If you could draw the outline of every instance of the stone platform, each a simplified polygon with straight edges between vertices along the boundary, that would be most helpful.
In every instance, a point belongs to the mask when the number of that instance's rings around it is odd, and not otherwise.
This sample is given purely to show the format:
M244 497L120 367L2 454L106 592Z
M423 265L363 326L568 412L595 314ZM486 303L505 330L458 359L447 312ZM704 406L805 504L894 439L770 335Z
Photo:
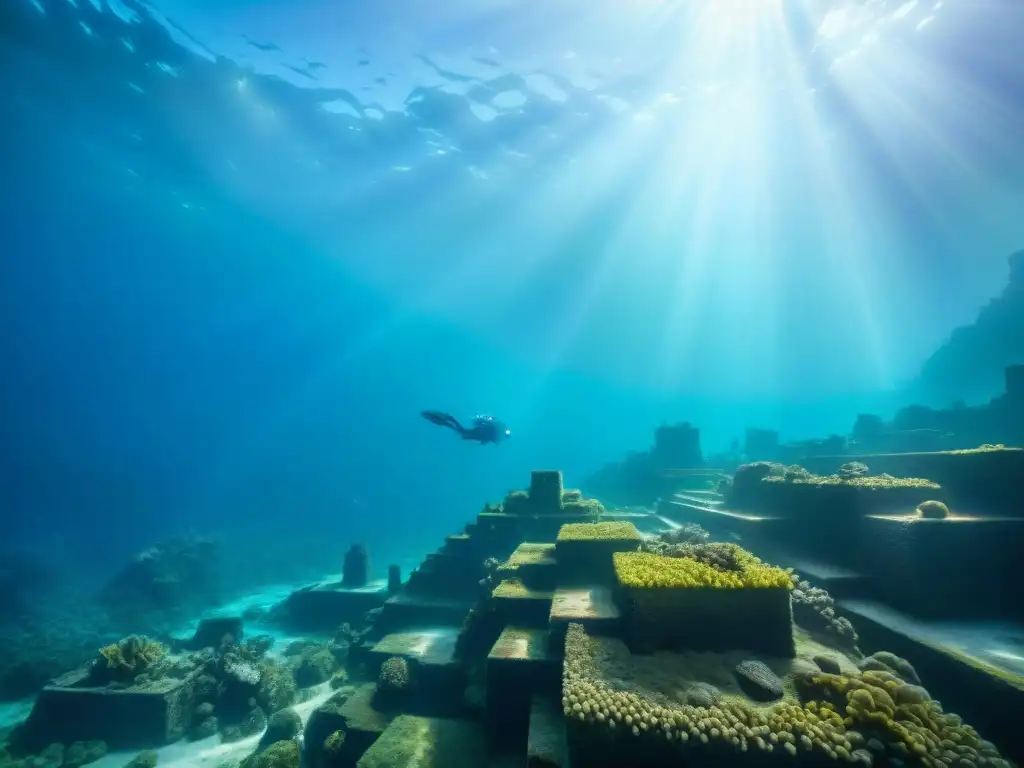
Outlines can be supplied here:
M118 689L107 687L90 687L88 683L90 668L86 666L59 677L41 691L20 737L29 748L41 749L54 742L67 744L77 741L103 740L112 749L148 749L174 742L184 736L189 713L181 706L184 682L180 680L163 680L147 686Z
M837 471L839 466L848 462L861 462L869 467L871 474L887 473L899 477L922 477L938 483L947 493L950 507L966 514L1016 516L1024 509L1024 487L1016 480L1024 474L1024 450L1017 448L1000 450L920 452L818 457L808 458L801 461L805 468L814 473L827 474Z
M924 520L912 512L899 515L870 515L853 519L791 519L730 511L719 505L712 507L691 496L677 496L661 508L662 515L675 522L697 522L718 538L737 540L764 558L795 569L837 597L881 599L899 609L938 619L1009 618L1024 621L1024 584L1019 577L1020 552L1024 552L1024 518L957 514L955 507L948 519ZM814 570L829 574L824 580L816 578Z
M363 587L353 588L344 587L338 582L323 582L305 587L291 594L281 605L278 615L281 622L292 629L314 632L333 632L343 623L361 623L366 613L383 605L388 595L385 581L373 581Z

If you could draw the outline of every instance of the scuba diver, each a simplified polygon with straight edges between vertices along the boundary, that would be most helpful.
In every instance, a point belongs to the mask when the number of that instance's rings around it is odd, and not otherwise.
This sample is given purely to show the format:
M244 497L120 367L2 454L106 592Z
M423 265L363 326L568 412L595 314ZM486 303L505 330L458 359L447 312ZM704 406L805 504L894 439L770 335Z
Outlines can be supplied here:
M430 422L456 431L463 439L476 441L483 445L492 443L496 445L510 436L511 430L507 428L503 422L486 415L479 415L472 418L472 427L463 427L452 415L437 411L423 411L422 416Z

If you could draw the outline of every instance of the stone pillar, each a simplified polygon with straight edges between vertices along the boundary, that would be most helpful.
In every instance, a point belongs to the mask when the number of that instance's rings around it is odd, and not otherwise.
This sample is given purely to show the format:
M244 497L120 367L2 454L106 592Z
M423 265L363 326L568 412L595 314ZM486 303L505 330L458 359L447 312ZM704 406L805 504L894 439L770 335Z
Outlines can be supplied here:
M1004 372L1005 384L1007 399L1013 402L1024 403L1024 365L1012 365L1005 367Z
M357 588L365 586L368 581L369 564L367 550L361 545L353 545L345 555L344 559L342 585L348 588Z
M533 514L558 514L562 508L563 480L561 470L536 470L531 473L531 481L529 493L530 503Z
M855 441L870 444L880 440L884 435L886 427L881 417L873 414L859 414L854 425L852 436Z
M399 592L402 586L402 582L400 566L396 564L389 565L387 588L389 595L394 595Z
M767 461L775 461L779 453L779 433L774 430L755 428L746 428L744 451L748 462Z
M655 443L653 454L656 466L664 469L673 468L693 468L700 467L703 463L699 429L686 422L673 425L664 425L655 430Z

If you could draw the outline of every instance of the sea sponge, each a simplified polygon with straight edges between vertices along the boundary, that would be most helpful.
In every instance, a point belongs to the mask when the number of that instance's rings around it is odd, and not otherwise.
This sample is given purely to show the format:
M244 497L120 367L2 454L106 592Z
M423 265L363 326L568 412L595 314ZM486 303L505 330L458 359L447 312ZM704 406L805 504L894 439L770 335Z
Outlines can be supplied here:
M404 657L392 656L383 662L378 678L377 687L378 692L387 693L399 693L409 688L411 678L408 661Z
M950 513L948 506L944 502L933 500L929 500L920 503L916 509L918 516L924 519L944 519L948 517Z

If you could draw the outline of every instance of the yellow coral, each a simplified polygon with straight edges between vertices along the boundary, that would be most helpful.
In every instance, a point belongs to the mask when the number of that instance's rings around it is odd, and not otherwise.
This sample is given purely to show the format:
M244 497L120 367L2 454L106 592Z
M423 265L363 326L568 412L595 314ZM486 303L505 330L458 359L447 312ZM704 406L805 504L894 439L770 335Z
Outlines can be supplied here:
M131 635L114 644L103 647L99 651L100 655L107 661L107 668L112 669L135 671L141 671L144 667L157 661L163 657L166 650L161 644L143 636Z
M598 642L589 638L581 625L573 623L567 629L563 670L563 711L566 718L606 733L608 738L656 736L683 750L690 744L726 746L738 752L780 753L810 757L813 765L823 758L865 763L863 750L872 734L877 734L901 759L936 768L956 763L965 765L1003 767L1008 766L991 743L984 741L955 715L943 713L937 703L931 701L895 706L888 690L893 680L880 675L868 680L847 675L814 674L802 677L803 693L818 695L800 704L785 700L768 708L755 708L735 699L702 708L651 697L633 685L625 689L604 678L604 652Z
M766 565L749 553L737 547L736 561L741 567L739 571L723 571L691 558L684 557L678 558L644 552L614 553L615 570L620 584L627 587L642 588L768 588L792 589L791 576L781 569Z
M632 523L623 521L587 523L574 523L562 525L557 536L557 541L582 541L595 540L628 541L640 541L641 537L637 529Z
M846 697L843 708L844 724L849 728L863 726L867 729L889 734L904 754L941 759L944 751L943 741L963 746L964 750L976 752L970 759L977 764L982 761L976 751L983 748L983 743L973 728L963 724L957 716L944 713L936 701L900 696L900 690L908 685L883 674L867 673L862 677L826 674L822 673L802 680L802 696L839 694ZM890 691L896 694L895 701Z
M1019 451L1019 448L1009 448L1003 444L983 444L977 448L950 450L949 453L956 454L969 454L986 453L1000 451Z

